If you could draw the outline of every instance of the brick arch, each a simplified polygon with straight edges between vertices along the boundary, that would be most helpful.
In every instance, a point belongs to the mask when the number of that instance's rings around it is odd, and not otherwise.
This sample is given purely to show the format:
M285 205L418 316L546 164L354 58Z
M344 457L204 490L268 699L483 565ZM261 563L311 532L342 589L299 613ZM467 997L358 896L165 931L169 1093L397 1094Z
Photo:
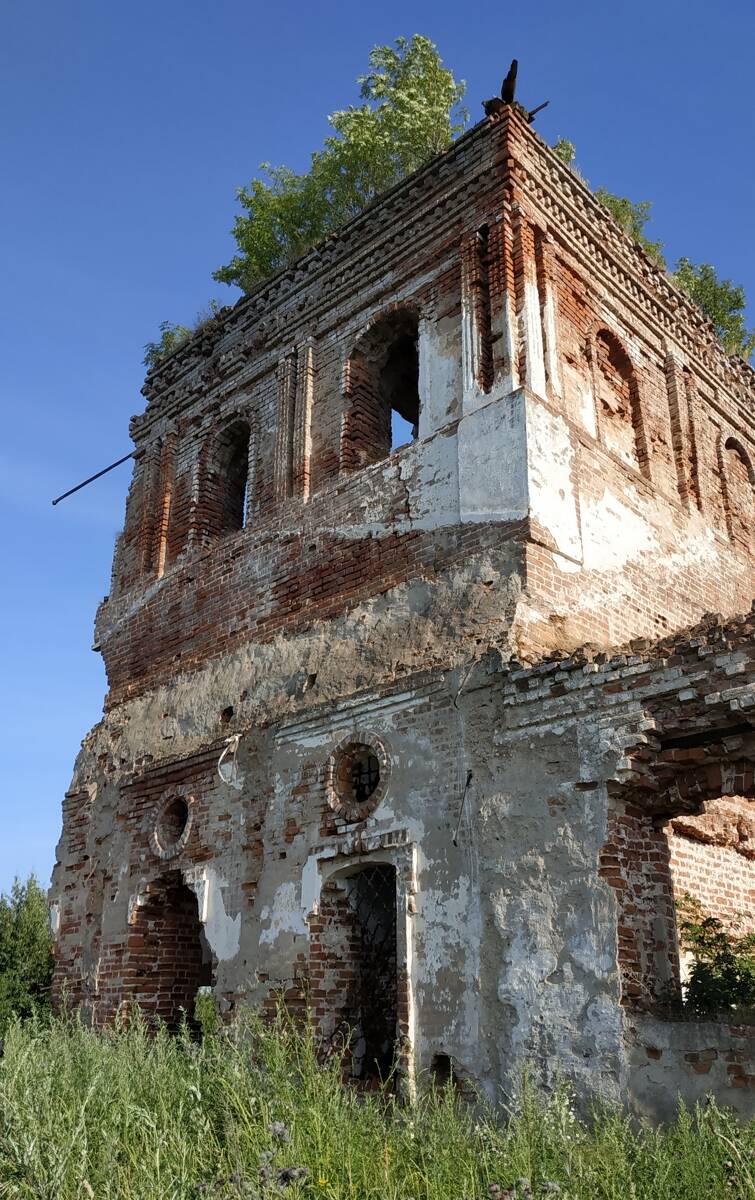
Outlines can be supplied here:
M608 448L625 462L646 474L649 474L649 457L638 381L635 369L624 345L615 333L604 326L598 326L591 332L589 350L592 360L596 408L601 439Z
M608 783L609 804L606 841L600 853L599 874L615 894L617 918L617 957L623 1006L634 1008L652 1008L680 995L680 965L675 894L669 836L671 820L682 815L702 816L708 804L726 797L751 800L755 812L755 729L746 722L736 723L732 713L711 707L707 729L701 712L696 731L662 724L625 751L618 773Z
M177 1029L184 1015L191 1021L198 988L212 984L212 955L204 935L195 892L187 886L179 870L163 872L143 887L131 904L124 975L126 1004L136 1004L148 1019L160 1019L172 1030Z
M197 505L194 524L201 540L211 541L238 531L246 525L250 506L249 484L252 437L252 425L250 417L246 412L238 412L224 422L207 443L200 457Z
M391 452L391 418L394 410L417 431L420 405L419 386L419 310L414 304L391 304L371 322L352 347L345 364L344 381L344 413L341 442L341 465L343 470L353 470L384 459Z
M752 546L755 517L755 471L750 456L739 439L733 436L721 438L719 450L723 495L728 534L731 540L740 544L749 550Z

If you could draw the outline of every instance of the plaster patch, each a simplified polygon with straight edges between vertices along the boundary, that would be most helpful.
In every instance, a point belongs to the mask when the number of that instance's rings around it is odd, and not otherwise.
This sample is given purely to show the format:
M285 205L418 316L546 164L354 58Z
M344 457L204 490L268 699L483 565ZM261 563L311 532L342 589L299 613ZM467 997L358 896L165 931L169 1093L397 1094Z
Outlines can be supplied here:
M277 888L271 906L265 906L261 914L260 944L273 944L280 935L286 933L308 936L308 929L303 916L302 903L296 884L292 881L286 881Z

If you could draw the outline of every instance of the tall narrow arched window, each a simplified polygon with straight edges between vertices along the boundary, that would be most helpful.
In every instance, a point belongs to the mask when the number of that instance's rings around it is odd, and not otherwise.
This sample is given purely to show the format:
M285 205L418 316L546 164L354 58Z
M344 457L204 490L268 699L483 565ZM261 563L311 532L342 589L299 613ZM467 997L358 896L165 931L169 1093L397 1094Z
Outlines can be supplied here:
M634 369L627 353L618 338L608 330L602 329L595 338L595 372L598 410L602 437L606 446L628 464L644 471L648 468L638 386Z
M729 535L733 541L750 550L753 542L753 525L755 521L755 492L754 487L755 473L749 458L743 446L734 437L729 437L723 447L724 498Z
M201 522L210 538L220 537L241 530L246 524L248 505L248 489L250 426L246 420L238 419L224 429L217 439L207 460L202 503Z
M417 438L420 412L419 378L418 319L414 310L400 309L379 319L357 343L348 360L346 378L346 409L343 429L341 458L344 469L355 469L384 459L393 449Z

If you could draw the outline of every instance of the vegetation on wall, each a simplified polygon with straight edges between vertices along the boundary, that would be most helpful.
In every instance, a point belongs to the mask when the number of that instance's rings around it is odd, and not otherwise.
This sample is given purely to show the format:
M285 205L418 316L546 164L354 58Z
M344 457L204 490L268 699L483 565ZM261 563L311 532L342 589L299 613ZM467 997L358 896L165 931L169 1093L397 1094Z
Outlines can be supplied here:
M743 289L726 279L719 279L714 267L708 263L695 264L682 256L668 274L673 283L688 295L714 325L716 336L727 353L748 360L755 350L755 330L747 330L745 323L746 296ZM662 270L667 270L662 244L647 237L645 230L651 216L652 205L650 201L633 201L598 187L594 194L628 236L637 243ZM575 167L576 150L574 144L560 137L552 148L563 163L579 174Z
M213 274L213 279L249 291L280 268L284 268L358 214L377 197L447 147L466 126L469 114L461 104L466 88L443 63L434 43L417 33L410 39L398 38L394 45L379 45L370 50L367 73L357 79L361 103L329 114L330 130L321 149L312 154L308 171L298 173L285 166L261 165L263 174L236 192L241 208L232 229L238 252ZM755 331L745 327L745 291L727 279L720 279L711 263L695 264L683 256L669 273L673 282L686 293L712 322L725 352L747 360L755 349ZM598 187L595 194L628 236L635 240L662 270L667 270L661 242L650 239L645 231L651 215L651 201L633 201ZM150 369L196 331L167 321L160 325L160 339L146 344L144 363ZM575 145L561 137L552 148L565 164L574 170Z
M52 973L52 944L46 895L32 874L25 883L15 880L9 895L0 894L0 1037L14 1017L25 1018L46 1011L49 1003L49 990Z
M309 171L299 174L284 166L261 165L267 179L255 179L237 193L243 212L235 220L232 232L239 250L229 263L214 273L215 280L240 286L246 292L277 269L286 266L360 212L378 196L446 147L464 127L469 115L460 106L466 88L443 65L435 45L427 38L416 34L410 39L398 38L394 46L376 46L370 51L368 73L358 79L362 104L331 113L327 121L334 133L326 137L323 148L312 154Z
M145 366L150 369L214 319L221 310L219 303L212 298L202 310L198 313L192 326L188 327L168 321L162 321L159 327L160 337L158 341L151 341L145 344L143 361Z
M688 978L684 985L684 1008L694 1017L721 1017L727 1014L740 1018L755 1015L755 932L740 934L741 922L735 921L728 926L719 919L707 913L699 901L687 894L677 902L680 946L693 957Z

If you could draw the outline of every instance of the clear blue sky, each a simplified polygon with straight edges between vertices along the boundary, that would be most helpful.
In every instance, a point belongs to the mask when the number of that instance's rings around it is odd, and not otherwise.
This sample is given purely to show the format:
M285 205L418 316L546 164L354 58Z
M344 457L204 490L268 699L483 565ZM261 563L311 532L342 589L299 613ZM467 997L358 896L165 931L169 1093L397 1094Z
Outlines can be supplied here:
M436 41L447 63L468 83L468 106L477 121L482 98L495 93L513 55L520 59L520 97L528 105L551 99L536 128L548 139L566 135L577 144L579 165L591 184L654 202L653 236L663 238L669 256L711 261L755 296L753 101L755 4L734 0L718 8L700 0L659 0L657 4L544 1L527 5L383 0L382 4L158 0L113 4L97 0L4 4L0 48L0 166L1 390L3 415L0 445L2 686L0 716L3 835L0 841L0 891L32 868L47 882L60 826L60 804L81 738L99 717L105 684L101 660L90 651L93 611L108 588L113 539L122 522L128 465L53 510L49 498L129 450L128 417L141 408L142 348L163 319L188 322L212 294L227 303L235 294L210 280L211 270L230 258L235 189L266 159L301 168L326 132L326 113L357 98L354 83L373 44L420 31Z

